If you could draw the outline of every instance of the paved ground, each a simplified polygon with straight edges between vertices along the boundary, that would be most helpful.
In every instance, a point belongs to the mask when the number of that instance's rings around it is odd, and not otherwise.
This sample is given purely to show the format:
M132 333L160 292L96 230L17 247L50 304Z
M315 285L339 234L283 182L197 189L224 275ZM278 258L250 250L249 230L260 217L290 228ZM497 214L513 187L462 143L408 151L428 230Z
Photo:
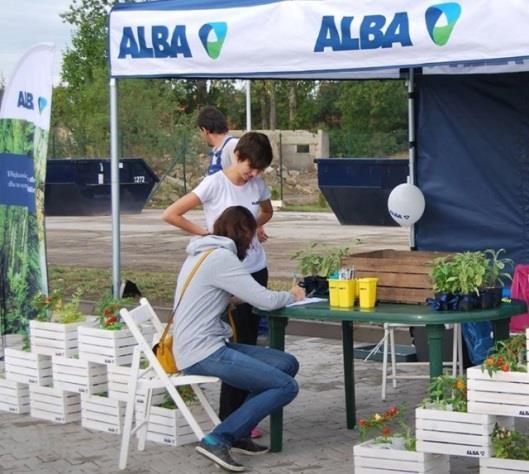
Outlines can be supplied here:
M265 227L270 238L265 246L268 257L269 269L272 278L290 278L297 264L289 258L297 251L309 247L312 242L318 241L327 246L347 246L354 252L386 248L409 249L408 229L398 227L350 226L341 226L333 213L300 213L276 211L273 218ZM189 240L189 235L161 221L161 210L148 210L138 214L121 216L121 267L130 267L177 272L184 258L184 250ZM49 264L66 265L112 267L111 217L107 216L87 217L46 217L46 237ZM202 223L202 211L194 211L189 214L194 221Z
M284 451L257 457L238 457L252 473L273 474L348 474L353 472L353 445L358 442L358 432L345 429L341 343L335 340L289 336L286 348L299 358L302 366L298 378L301 388L299 396L285 411ZM0 412L0 473L99 473L104 474L117 472L119 436L91 431L83 428L77 423L58 425L32 418L27 415L16 415ZM406 402L411 416L413 409L423 396L426 384L425 380L401 381L397 390L390 389L387 402L380 401L380 363L360 361L355 366L358 413L360 417L384 410L392 404ZM194 451L194 444L176 448L147 443L146 451L140 453L132 446L127 473L163 473L202 474L220 471ZM478 473L476 459L452 458L452 473ZM217 400L217 392L209 392L208 396L213 401ZM268 420L261 425L268 433ZM263 442L269 439L266 433Z
M241 459L253 473L288 474L353 473L352 447L358 440L358 432L345 429L341 341L311 337L287 336L287 349L300 359L301 369L298 379L301 388L299 396L285 411L284 451L259 457ZM0 412L0 473L117 473L119 436L83 429L79 424L57 425L29 417ZM298 249L318 240L335 245L348 245L356 251L385 248L408 249L408 234L406 229L359 226L340 226L333 214L277 212L266 228L270 236L267 248L272 278L290 277L295 265L289 258ZM139 215L122 216L122 266L176 272L183 259L183 251L189 237L161 222L158 211L147 211ZM49 217L47 221L47 245L49 263L59 265L111 266L110 217ZM396 391L390 388L387 403L380 400L380 363L357 361L355 370L358 416L363 417L385 409L392 404L405 402L409 408L409 419L413 414L413 409L424 396L426 384L424 380L401 381ZM192 445L174 448L149 443L144 453L131 450L128 473L166 473L199 474L219 471L196 453ZM478 473L477 460L455 457L451 463L453 473ZM215 403L219 393L211 392L207 395ZM265 420L262 425L267 432L269 423ZM201 219L198 212L193 214L194 219Z

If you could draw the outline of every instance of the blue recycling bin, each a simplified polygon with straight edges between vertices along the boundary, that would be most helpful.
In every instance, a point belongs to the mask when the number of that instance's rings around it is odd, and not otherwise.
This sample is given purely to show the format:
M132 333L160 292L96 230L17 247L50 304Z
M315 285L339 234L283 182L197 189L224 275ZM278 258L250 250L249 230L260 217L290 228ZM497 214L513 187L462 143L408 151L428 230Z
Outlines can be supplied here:
M315 160L318 170L318 186L341 224L352 225L397 226L396 222L391 218L387 209L387 200L392 189L396 186L406 182L409 171L408 159L376 158L330 158Z
M47 167L45 189L45 214L49 216L58 216L107 215L111 214L111 192L110 159L52 159L47 161ZM140 213L144 206L153 188L159 179L143 159L126 158L119 161L120 186L120 212L125 213Z

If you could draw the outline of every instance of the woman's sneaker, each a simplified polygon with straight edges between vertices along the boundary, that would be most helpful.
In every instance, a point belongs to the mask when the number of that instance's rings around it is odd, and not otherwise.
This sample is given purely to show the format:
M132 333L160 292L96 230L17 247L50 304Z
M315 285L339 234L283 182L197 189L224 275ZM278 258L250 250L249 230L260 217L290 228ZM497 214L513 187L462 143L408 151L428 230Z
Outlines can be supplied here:
M225 470L235 472L241 472L245 471L245 467L233 459L227 446L220 444L207 444L202 440L196 448L196 451L205 457L209 459Z
M267 453L269 450L269 448L265 446L259 445L249 438L243 438L232 444L232 451L242 454L249 455L258 455Z

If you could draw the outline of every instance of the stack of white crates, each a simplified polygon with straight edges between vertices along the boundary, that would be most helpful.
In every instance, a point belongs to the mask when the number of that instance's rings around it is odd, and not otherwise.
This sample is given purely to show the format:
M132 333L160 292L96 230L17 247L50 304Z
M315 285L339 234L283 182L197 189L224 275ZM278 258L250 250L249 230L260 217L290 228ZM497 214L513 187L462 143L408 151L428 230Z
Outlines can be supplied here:
M448 459L450 455L479 458L480 474L529 473L529 461L503 459L495 458L492 446L492 435L495 425L513 428L516 417L529 418L529 363L527 372L499 371L490 375L479 366L467 369L467 387L468 409L467 413L421 408L416 408L416 452L408 452L367 442L354 447L355 474L394 473L411 473L424 472L441 474L449 471ZM529 361L529 328L526 332L526 348ZM443 457L434 464L429 455Z
M126 328L114 331L96 328L96 318L88 316L86 321L81 323L64 324L30 321L30 352L11 348L5 348L5 379L0 377L0 410L20 414L30 413L32 417L59 423L80 421L85 428L117 434L121 434L124 416L124 403L130 369L123 364L130 364L136 341ZM114 375L120 373L120 391L116 393ZM164 393L156 393L152 402L161 403ZM153 334L153 327L144 327L145 333L150 338ZM144 395L138 397L138 404L144 400Z

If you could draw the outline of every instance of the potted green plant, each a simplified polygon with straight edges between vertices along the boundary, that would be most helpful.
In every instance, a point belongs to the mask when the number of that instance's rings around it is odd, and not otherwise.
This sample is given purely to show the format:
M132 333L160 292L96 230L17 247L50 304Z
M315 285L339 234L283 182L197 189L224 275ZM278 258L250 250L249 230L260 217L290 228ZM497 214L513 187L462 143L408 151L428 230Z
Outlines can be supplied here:
M163 402L158 406L151 406L147 432L147 440L154 442L175 446L179 446L195 442L196 438L192 431L190 426L183 420L183 416L171 397L166 393ZM197 398L194 392L190 386L181 386L176 389L204 432L208 432L213 426L212 422L202 406L197 402ZM142 406L138 404L137 409L143 410Z
M454 271L455 268L453 263L448 256L443 257L438 257L431 262L431 269L429 273L434 292L434 298L426 301L433 307L434 310L448 310L456 287L457 278Z
M483 252L479 251L472 252L468 251L455 254L452 258L452 267L454 279L453 281L454 287L454 293L458 293L458 309L465 311L472 310L478 306L479 300L480 288L482 288L488 268L488 262Z
M514 264L513 260L505 257L500 256L505 252L505 249L493 250L495 249L488 249L484 251L488 261L487 271L485 275L483 289L481 290L480 303L482 309L487 309L497 307L501 304L502 293L502 289L505 285L505 281L512 280L512 272Z
M76 354L78 349L77 334L78 327L87 323L87 319L80 309L80 299L83 291L76 289L69 302L65 302L62 292L57 289L48 295L40 293L33 298L31 305L35 312L35 319L30 321L30 333L31 351L40 354L70 357Z
M307 294L311 293L315 296L328 296L328 284L327 279L335 272L339 271L342 258L349 253L349 249L346 247L333 248L319 253L316 248L319 244L315 242L310 245L309 250L301 250L295 253L290 260L298 260L298 268L304 278L301 284L305 289Z
M469 411L480 413L487 413L495 415L528 417L529 413L527 409L528 403L526 394L529 393L529 375L527 371L526 335L522 333L502 341L498 341L493 347L481 366L467 368L467 376L468 386L472 393L472 397L469 401Z
M417 450L426 452L475 457L492 456L490 434L492 427L496 421L496 417L485 413L468 413L467 386L464 377L452 377L443 375L432 379L428 389L428 395L422 402L421 406L416 409L416 420ZM454 436L455 432L459 436Z
M445 456L417 451L415 439L410 428L403 420L403 408L398 406L392 406L386 411L373 414L369 418L359 419L360 438L362 442L353 448L355 472L376 472L385 473L393 470L396 464L401 472L429 472L433 469L437 472L449 472L449 458ZM366 441L366 436L374 434L375 437Z
M484 469L491 470L491 472L515 472L520 473L529 472L529 435L526 434L509 427L499 426L497 423L492 434L492 445L494 452L494 457L480 459L480 470Z
M83 327L79 328L79 357L80 359L101 364L110 364L125 365L131 362L136 339L120 319L119 314L119 310L125 306L133 303L133 299L117 299L105 294L95 306L99 321L99 327ZM153 335L154 329L150 327L145 329L145 336Z

